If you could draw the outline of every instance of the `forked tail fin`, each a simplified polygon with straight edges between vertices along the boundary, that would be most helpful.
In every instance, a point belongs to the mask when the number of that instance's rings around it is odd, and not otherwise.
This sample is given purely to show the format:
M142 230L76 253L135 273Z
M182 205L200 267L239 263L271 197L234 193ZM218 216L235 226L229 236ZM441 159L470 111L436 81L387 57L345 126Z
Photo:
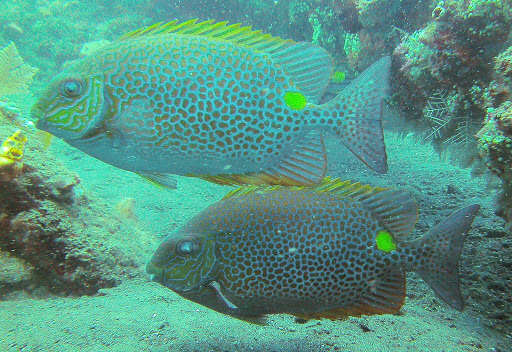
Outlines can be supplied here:
M464 236L470 228L474 218L480 207L479 205L475 204L457 211L433 228L422 238L417 243L424 252L425 256L418 267L414 269L427 283L441 299L455 309L462 310L464 305L463 299L460 292L458 268L458 264L464 241Z
M383 100L389 93L389 82L391 58L387 56L379 60L362 73L332 100L322 106L322 108L332 112L332 116L336 119L335 124L335 132L341 139L344 145L349 149L369 167L380 173L387 173L387 159L381 120L382 118Z

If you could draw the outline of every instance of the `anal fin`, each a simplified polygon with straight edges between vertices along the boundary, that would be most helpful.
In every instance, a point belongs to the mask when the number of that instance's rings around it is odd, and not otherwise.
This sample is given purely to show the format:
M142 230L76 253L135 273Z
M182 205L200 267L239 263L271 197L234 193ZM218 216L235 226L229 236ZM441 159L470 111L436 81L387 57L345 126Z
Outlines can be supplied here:
M350 316L357 317L364 315L397 314L403 305L405 298L405 290L406 286L405 273L398 268L396 268L372 283L370 291L362 297L360 301L354 304L344 307L339 307L319 312L307 313L301 314L293 313L294 316L305 320L316 319L343 320Z
M358 315L398 314L405 301L406 289L406 281L405 272L398 267L391 270L383 276L375 280L372 284L370 292L361 298L360 302L351 307L351 312Z
M311 132L306 135L301 144L294 148L292 152L281 160L278 165L262 172L242 174L197 175L187 175L200 178L215 183L223 185L272 185L295 186L306 186L315 185L321 182L325 175L327 167L327 158L324 143L321 135L314 132Z
M172 189L177 189L177 181L175 177L171 175L155 173L146 173L140 172L142 173L137 173L138 175L155 186L163 188Z

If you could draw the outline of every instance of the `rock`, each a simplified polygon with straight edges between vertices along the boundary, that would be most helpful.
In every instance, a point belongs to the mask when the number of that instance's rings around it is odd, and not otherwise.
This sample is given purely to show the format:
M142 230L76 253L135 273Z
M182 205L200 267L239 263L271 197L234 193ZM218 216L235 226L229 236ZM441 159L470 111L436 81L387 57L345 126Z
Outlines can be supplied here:
M460 194L460 193L459 189L455 186L451 184L450 184L446 186L446 193L449 194L454 194L452 195Z
M85 43L82 47L80 51L80 56L89 56L103 47L111 43L107 40L96 40L98 41L93 41Z
M32 277L33 267L23 260L13 256L6 252L0 250L0 300L9 299L12 292L14 292L25 289L31 283Z
M10 287L11 291L22 288L32 294L38 294L46 292L71 295L95 294L99 289L116 286L125 279L145 276L144 265L156 245L156 237L139 229L134 221L127 223L115 215L112 205L85 195L77 175L69 171L54 159L53 155L46 152L33 135L29 135L29 146L25 154L26 169L22 175L8 182L0 182L0 250L9 253L9 271L4 272L4 287ZM9 127L2 126L0 121L0 138L9 133Z
M0 271L0 293L2 286L10 285L14 285L19 283L30 279L32 270L33 268L24 261L18 258L12 256L5 252L0 251L0 268L3 268Z

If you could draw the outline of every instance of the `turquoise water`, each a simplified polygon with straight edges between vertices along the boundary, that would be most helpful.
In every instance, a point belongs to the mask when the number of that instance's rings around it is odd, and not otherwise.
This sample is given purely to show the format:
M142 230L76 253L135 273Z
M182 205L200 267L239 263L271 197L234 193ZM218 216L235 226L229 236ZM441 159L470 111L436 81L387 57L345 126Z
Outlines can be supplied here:
M509 186L510 128L510 31L512 12L508 1L301 1L297 0L275 1L99 1L6 1L0 3L0 141L4 142L0 154L0 351L495 351L509 351L512 325L510 209ZM309 141L324 141L327 176L405 191L418 205L418 219L407 240L420 238L456 210L477 203L481 207L464 239L464 246L457 268L465 310L455 311L416 274L408 271L404 305L393 314L371 314L367 307L362 316L338 316L339 320L296 320L293 314L268 314L263 326L249 322L243 308L257 306L260 298L248 292L241 297L229 291L218 277L209 277L201 283L204 296L192 298L172 285L149 275L145 267L164 238L179 238L182 227L239 186L217 184L195 177L173 176L177 186L158 185L139 176L139 169L123 170L103 154L97 154L53 130L54 138L35 127L36 118L46 119L32 108L46 92L63 95L63 88L47 88L50 81L79 58L88 62L125 33L162 21L194 19L237 22L279 37L311 43L295 54L318 55L323 65L307 79L326 82L319 97L313 97L311 85L300 80L301 71L282 63L284 75L294 71L292 91L309 104L306 108L288 104L291 113L335 100L350 105L344 112L345 120L364 121L354 137L343 133L302 134L289 149L284 139L274 142L296 158L279 157L273 169L299 157L303 143L310 148L318 144ZM379 159L380 118L383 126L388 172L375 172L357 157L360 137L369 135L361 148L375 151L360 159ZM380 58L391 56L389 84L362 73ZM153 166L164 159L160 148L140 156L144 164ZM272 287L268 313L284 299L277 287ZM238 160L212 159L228 173ZM326 310L318 296L305 303L316 307L315 313ZM85 79L77 69L62 84ZM217 312L207 307L206 295L214 298ZM311 48L322 47L332 60L322 61L323 55ZM359 297L375 283L370 281L354 294ZM115 99L104 90L105 103L114 106ZM304 70L315 65L295 58ZM390 231L399 247L402 237ZM379 92L387 91L381 105ZM333 69L322 79L328 65ZM360 90L350 88L361 81ZM351 307L341 301L336 307ZM264 133L273 132L268 124ZM108 130L109 138L118 138Z

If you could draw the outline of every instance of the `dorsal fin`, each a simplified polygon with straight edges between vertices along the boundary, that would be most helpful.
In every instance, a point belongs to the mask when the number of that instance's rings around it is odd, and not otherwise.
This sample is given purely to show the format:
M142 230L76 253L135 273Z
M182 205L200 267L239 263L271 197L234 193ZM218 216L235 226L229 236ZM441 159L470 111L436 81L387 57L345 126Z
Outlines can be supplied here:
M166 23L160 22L147 27L141 28L123 35L119 40L125 40L145 36L172 34L201 36L218 40L226 40L238 45L249 47L253 50L269 54L276 64L280 65L293 81L297 88L313 103L318 102L328 84L333 71L333 60L326 50L314 44L305 42L300 43L263 33L259 30L252 30L252 26L244 26L239 23L229 25L226 21L216 23L212 20L200 22L195 18L181 23L177 20Z
M282 67L289 76L300 91L307 97L309 102L318 103L330 81L334 69L333 60L329 53L324 49L312 43L306 42L301 42L293 45L282 47L271 55L273 60Z
M376 216L380 223L390 231L395 239L399 241L404 239L407 235L411 233L417 221L417 207L415 202L412 198L409 193L399 190L395 190L345 181L335 178L325 177L321 183L315 186L300 186L294 187L272 186L256 186L242 187L232 191L226 195L223 199L234 197L242 197L254 192L263 193L271 192L286 189L294 191L300 191L311 190L318 193L326 193L333 194L342 198L349 198L360 202L370 211Z
M292 40L286 40L269 34L265 34L260 30L254 31L251 26L243 26L239 23L229 25L227 21L214 23L213 19L197 23L198 19L192 19L181 23L177 20L166 23L160 22L147 27L141 28L128 33L122 36L119 40L125 40L145 36L149 36L169 34L173 34L202 36L213 39L230 41L235 44L250 47L255 50L271 54L296 43Z
M414 200L408 192L378 187L336 179L325 178L321 184L316 187L316 192L326 192L335 194L342 197L348 197L360 202L378 218L380 223L392 232L394 238L398 240L403 240L407 235L411 233L417 221L417 206Z

